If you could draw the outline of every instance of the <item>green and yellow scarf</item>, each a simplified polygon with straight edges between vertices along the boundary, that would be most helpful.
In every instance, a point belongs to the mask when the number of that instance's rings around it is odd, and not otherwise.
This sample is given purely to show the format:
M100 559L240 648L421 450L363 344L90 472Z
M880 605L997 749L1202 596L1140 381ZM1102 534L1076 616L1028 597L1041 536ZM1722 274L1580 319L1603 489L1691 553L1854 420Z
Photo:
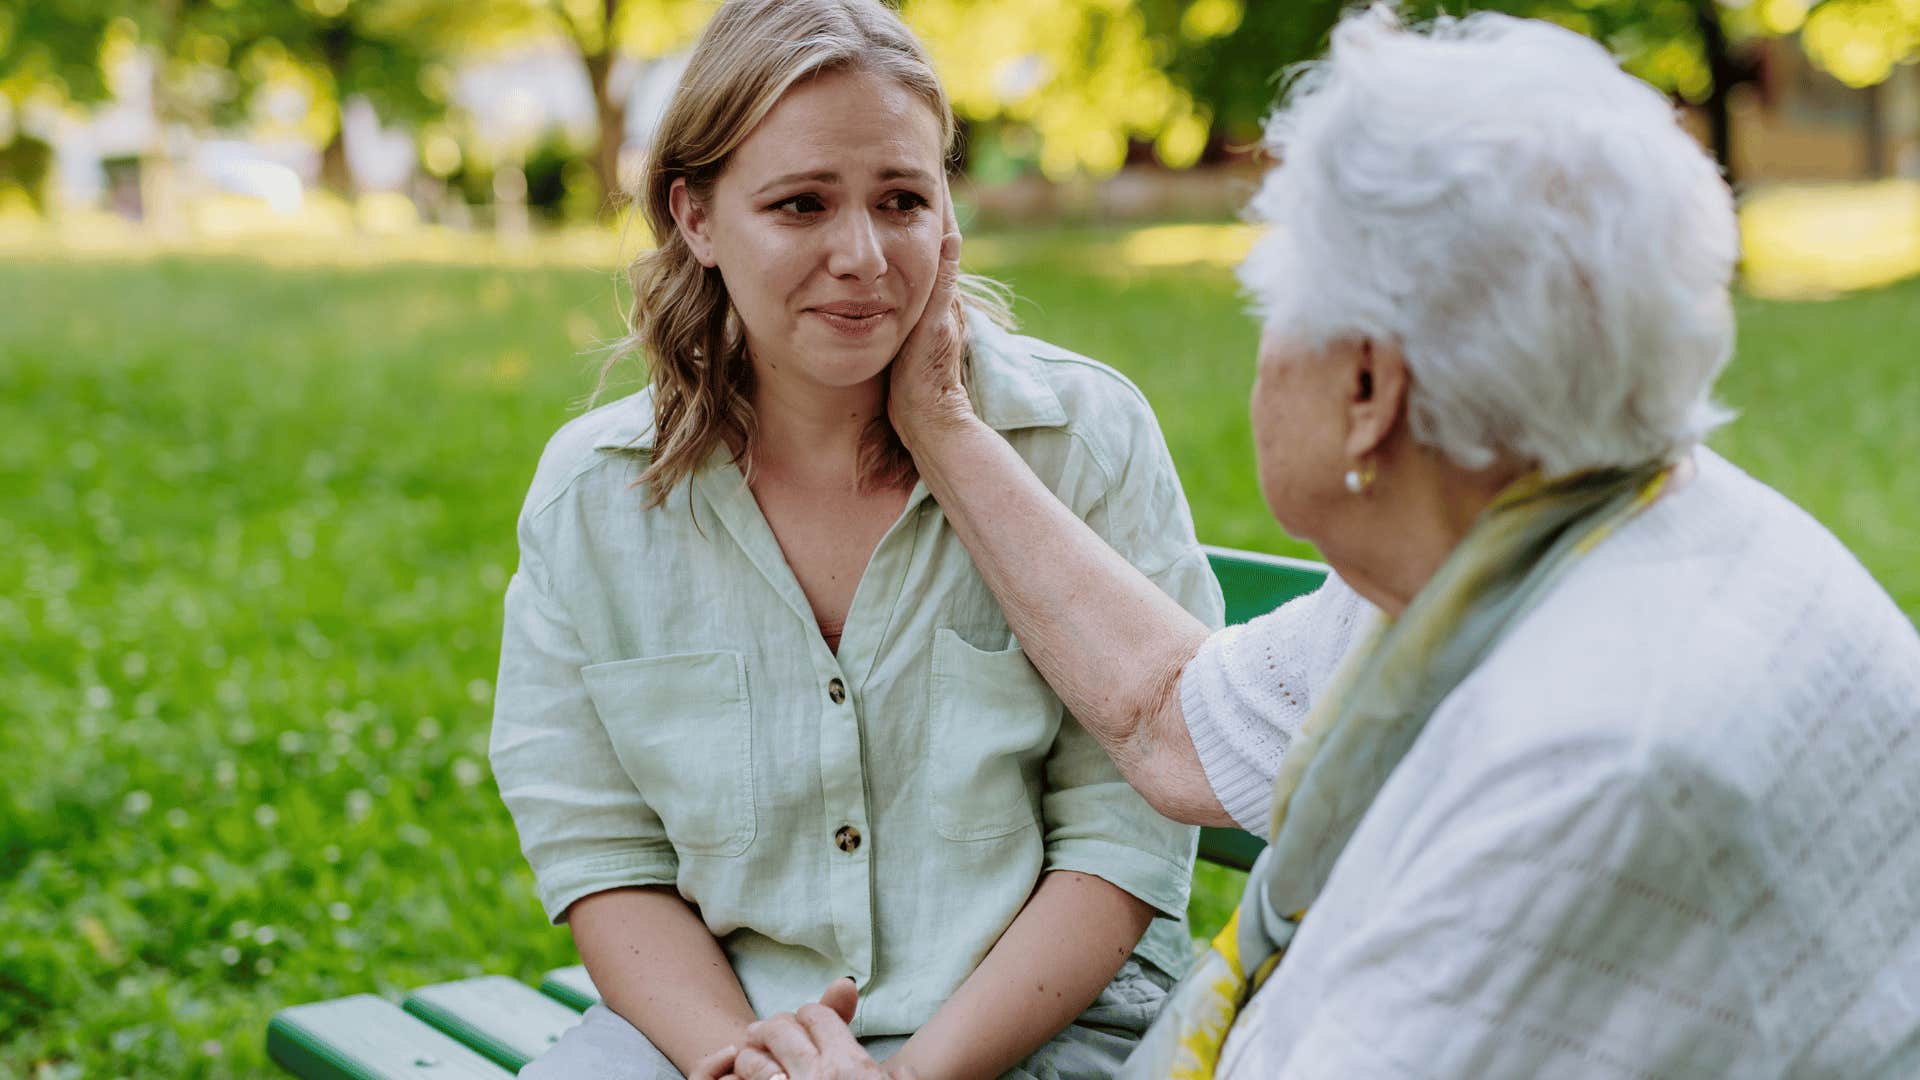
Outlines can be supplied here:
M1441 701L1461 683L1578 558L1657 498L1671 470L1663 463L1628 469L1596 470L1548 481L1533 477L1514 483L1493 501L1399 619L1378 630L1349 653L1327 691L1315 702L1276 776L1268 846L1253 867L1239 908L1166 1005L1118 1076L1141 1079L1213 1077L1228 1032L1244 1004L1272 973L1361 819Z

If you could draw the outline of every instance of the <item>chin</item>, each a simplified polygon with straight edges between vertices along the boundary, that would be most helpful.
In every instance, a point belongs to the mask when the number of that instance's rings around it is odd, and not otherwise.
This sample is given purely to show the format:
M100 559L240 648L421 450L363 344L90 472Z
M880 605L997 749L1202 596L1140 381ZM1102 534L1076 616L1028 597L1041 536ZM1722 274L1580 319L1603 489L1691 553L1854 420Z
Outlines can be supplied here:
M804 365L810 375L822 384L843 387L861 384L884 374L898 352L901 341L875 341L858 343L828 342L813 348L811 360Z

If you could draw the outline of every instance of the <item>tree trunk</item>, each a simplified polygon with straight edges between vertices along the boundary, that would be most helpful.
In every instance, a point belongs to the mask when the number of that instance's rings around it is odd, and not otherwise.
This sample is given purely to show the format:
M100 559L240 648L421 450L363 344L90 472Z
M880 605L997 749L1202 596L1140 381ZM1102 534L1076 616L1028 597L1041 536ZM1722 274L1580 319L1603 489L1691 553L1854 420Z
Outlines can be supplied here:
M595 102L598 131L594 163L595 174L601 190L600 212L605 215L613 213L626 198L619 179L619 162L625 136L627 105L625 98L612 92L611 79L616 54L610 39L602 52L584 57Z
M344 197L351 197L353 188L352 177L345 153L344 134L346 83L345 78L353 47L352 29L346 22L339 22L325 28L319 36L319 46L333 84L333 93L336 127L322 151L320 181L325 188Z
M1694 0L1695 21L1711 80L1710 91L1703 105L1707 115L1713 154L1730 186L1736 183L1730 101L1731 90L1740 78L1720 16L1716 0Z
M1862 129L1865 173L1871 179L1887 178L1892 172L1889 152L1890 142L1887 137L1885 82L1863 88Z
M350 197L353 192L353 182L344 144L344 114L343 110L336 129L323 149L320 164L320 180L323 187L344 197Z

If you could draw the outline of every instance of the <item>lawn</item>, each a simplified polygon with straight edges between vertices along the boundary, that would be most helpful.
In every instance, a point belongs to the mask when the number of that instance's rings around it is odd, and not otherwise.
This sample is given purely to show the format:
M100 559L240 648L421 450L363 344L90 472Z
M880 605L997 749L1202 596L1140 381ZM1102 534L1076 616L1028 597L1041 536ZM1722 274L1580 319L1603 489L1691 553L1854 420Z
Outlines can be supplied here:
M526 977L573 960L565 933L546 928L485 760L501 591L515 559L512 523L540 446L590 389L599 346L619 328L608 274L556 268L272 266L242 258L0 262L0 491L0 1076L257 1075L265 1017L282 1004L367 990L390 992L488 970ZM1744 301L1742 352L1723 387L1743 416L1715 445L1834 527L1912 615L1920 615L1920 422L1920 281L1820 304ZM1125 258L1113 233L1062 233L979 244L976 267L1012 282L1030 330L1120 366L1155 402L1206 541L1302 554L1267 518L1254 485L1244 405L1255 333L1218 266L1148 268ZM1206 871L1196 901L1196 924L1218 924L1235 886L1231 875Z

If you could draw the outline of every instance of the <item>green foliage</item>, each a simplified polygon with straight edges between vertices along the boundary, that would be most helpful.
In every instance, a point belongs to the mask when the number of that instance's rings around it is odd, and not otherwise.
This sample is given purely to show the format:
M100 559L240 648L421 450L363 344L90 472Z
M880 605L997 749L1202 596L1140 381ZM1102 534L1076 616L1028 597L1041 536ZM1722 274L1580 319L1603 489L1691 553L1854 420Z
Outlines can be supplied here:
M371 990L386 993L484 971L528 977L572 959L566 935L545 926L509 821L487 773L486 740L502 590L515 560L513 521L542 443L592 385L596 344L617 334L612 274L579 271L390 267L350 271L183 257L148 262L0 263L0 482L9 493L0 542L0 1075L113 1076L261 1076L265 1018L285 1004ZM1743 343L1724 394L1745 415L1715 443L1835 528L1911 614L1920 616L1920 572L1910 540L1920 528L1920 384L1913 379L1909 343L1920 338L1920 282L1822 304L1742 303ZM1268 519L1255 484L1245 405L1256 335L1224 269L1130 270L1105 231L980 237L972 262L1015 286L1027 329L1120 366L1153 400L1207 541L1306 554ZM1218 926L1238 888L1235 874L1205 870L1195 894L1196 929Z
M37 90L47 90L62 99L86 102L98 101L109 95L98 60L104 37L113 20L127 16L136 6L126 0L0 0L0 93L18 100Z

